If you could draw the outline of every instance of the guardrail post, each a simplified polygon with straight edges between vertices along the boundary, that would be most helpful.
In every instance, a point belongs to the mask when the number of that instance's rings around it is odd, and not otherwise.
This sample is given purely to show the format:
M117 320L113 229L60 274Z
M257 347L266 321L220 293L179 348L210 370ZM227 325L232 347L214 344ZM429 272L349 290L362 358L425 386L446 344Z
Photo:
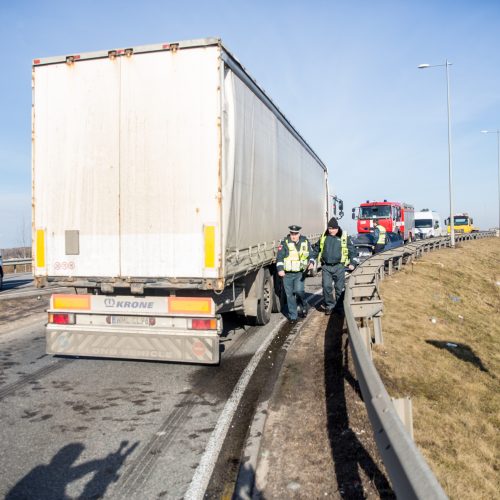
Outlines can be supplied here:
M395 410L410 436L412 440L414 440L413 425L412 402L410 397L400 398L391 398L392 402L394 406Z
M403 263L403 258L402 256L397 259L397 267L398 271L402 269Z
M372 318L374 327L374 343L377 344L383 344L382 324L381 319L381 314L377 315Z
M388 266L387 269L387 273L389 276L392 275L393 271L393 260L391 259L387 261Z
M372 357L372 350L371 348L372 340L369 326L360 326L359 329L360 334L367 350L370 356L371 359Z

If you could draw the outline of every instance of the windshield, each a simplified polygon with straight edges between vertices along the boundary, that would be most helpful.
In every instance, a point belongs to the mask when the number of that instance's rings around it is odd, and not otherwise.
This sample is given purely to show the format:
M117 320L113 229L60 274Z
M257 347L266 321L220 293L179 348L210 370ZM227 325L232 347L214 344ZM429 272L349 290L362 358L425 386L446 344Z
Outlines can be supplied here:
M454 224L457 225L467 225L469 222L468 217L454 217Z
M432 228L432 220L430 219L416 219L415 222L415 227L418 228Z
M388 205L383 205L381 206L360 207L359 218L361 219L384 218L391 218L391 207Z

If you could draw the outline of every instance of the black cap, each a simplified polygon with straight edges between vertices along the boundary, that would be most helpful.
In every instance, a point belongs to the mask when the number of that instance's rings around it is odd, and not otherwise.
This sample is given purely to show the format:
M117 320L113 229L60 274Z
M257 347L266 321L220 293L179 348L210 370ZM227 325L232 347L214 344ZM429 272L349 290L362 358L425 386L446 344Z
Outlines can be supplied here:
M339 225L337 219L334 217L333 217L329 220L328 224L328 228L332 228L337 229L339 228Z
M301 228L301 226L295 225L290 225L289 228L290 232L295 233L296 233L300 232Z

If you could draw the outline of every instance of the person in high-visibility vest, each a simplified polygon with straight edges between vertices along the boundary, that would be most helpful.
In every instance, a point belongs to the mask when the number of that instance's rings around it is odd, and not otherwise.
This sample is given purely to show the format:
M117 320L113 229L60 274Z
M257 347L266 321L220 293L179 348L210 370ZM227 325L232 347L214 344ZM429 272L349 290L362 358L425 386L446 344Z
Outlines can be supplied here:
M287 299L289 319L289 322L294 323L298 322L297 299L301 302L303 317L307 316L309 307L305 299L304 280L304 272L308 269L312 268L315 262L314 258L310 257L312 253L312 248L308 238L300 234L301 226L295 225L290 225L288 236L283 239L278 248L276 267L277 267L278 275L282 278Z
M349 235L339 227L337 219L333 217L328 223L327 229L320 239L312 248L315 252L314 256L322 263L322 281L324 305L326 315L330 315L336 306L340 305L340 299L344 290L345 282L345 270L346 266L350 270L354 269L352 262L357 253Z
M379 223L378 219L374 218L373 221L373 228L374 240L375 244L374 253L378 253L384 250L387 241L386 228Z

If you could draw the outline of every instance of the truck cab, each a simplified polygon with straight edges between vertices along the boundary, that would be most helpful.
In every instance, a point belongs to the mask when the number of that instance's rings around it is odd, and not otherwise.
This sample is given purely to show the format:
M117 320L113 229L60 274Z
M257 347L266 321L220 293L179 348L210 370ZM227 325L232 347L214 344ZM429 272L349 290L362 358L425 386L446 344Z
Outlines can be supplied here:
M436 212L428 209L423 209L420 211L415 212L415 234L416 238L421 239L443 236L445 233L440 215Z
M454 232L459 233L467 233L476 232L479 230L473 226L473 219L466 213L460 213L462 214L457 214L453 217L454 221ZM447 225L447 229L448 235L451 231L450 218L445 219L445 224Z
M411 241L415 238L414 229L414 210L413 206L402 202L391 202L385 199L382 201L367 201L352 209L352 219L357 221L357 229L358 233L367 233L374 230L373 219L377 219L379 224L385 227L386 231L401 234L404 241Z

